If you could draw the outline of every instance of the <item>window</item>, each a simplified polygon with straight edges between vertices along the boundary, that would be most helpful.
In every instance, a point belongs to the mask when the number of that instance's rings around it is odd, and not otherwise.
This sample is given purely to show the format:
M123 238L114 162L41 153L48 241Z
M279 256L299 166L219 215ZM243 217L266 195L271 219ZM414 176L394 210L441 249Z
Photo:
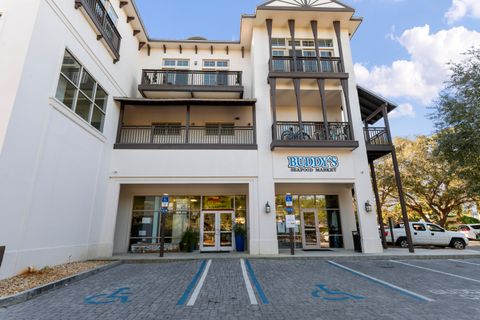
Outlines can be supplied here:
M205 128L206 126L206 135L228 135L233 136L234 134L234 123L206 123Z
M102 133L103 130L106 108L108 100L108 96L104 89L99 85L83 66L81 66L75 58L66 50L64 57L58 84L56 94L56 98L90 124Z
M189 60L185 59L164 59L163 62L163 66L165 67L176 68L174 67L182 68L189 67Z
M428 224L427 226L430 231L435 232L444 232L444 229L436 225L432 224Z
M314 40L306 40L302 41L302 43L303 47L315 47L315 45Z
M318 39L319 47L327 47L331 48L333 47L333 43L332 39Z
M284 47L285 45L285 39L277 38L272 38L272 46L279 47Z
M424 225L422 224L412 224L412 228L416 231L426 231L426 229Z
M203 63L204 68L216 68L223 69L228 68L229 64L229 61L227 60L204 60Z
M114 24L115 25L117 25L118 20L118 16L115 11L114 8L114 7L110 2L109 0L101 0L102 3L106 10L108 14L108 15Z

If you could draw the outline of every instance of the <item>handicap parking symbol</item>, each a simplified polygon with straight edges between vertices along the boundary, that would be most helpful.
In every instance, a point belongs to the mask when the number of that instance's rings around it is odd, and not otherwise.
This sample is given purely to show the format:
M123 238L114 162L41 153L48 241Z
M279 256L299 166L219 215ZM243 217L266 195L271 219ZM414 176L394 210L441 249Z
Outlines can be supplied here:
M122 304L129 302L129 296L133 293L129 292L130 288L126 287L123 288L120 288L116 290L109 294L99 294L91 296L85 298L85 303L97 305L110 304L118 302Z
M328 301L337 301L356 300L360 300L364 299L364 297L355 295L348 293L345 292L328 289L325 284L317 284L315 289L312 293L312 297L317 298Z

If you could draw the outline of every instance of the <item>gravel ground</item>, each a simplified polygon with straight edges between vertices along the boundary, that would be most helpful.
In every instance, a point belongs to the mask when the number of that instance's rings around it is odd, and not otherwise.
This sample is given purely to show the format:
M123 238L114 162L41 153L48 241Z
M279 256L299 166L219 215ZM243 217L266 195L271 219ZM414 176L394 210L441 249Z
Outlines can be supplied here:
M109 263L108 261L89 261L87 262L79 262L69 263L52 267L47 267L40 270L25 270L22 274L6 279L0 281L0 298L12 295L40 286L83 272L96 268Z

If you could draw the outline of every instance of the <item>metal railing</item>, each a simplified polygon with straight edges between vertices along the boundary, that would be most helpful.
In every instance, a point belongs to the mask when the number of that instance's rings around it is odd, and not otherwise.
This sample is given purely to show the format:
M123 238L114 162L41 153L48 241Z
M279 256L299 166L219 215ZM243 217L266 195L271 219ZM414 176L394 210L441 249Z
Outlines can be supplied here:
M119 140L116 144L135 144L144 145L148 144L171 145L196 145L200 144L205 145L255 145L255 136L253 127L222 127L194 126L187 127L185 126L122 126Z
M75 0L75 8L83 7L99 31L101 35L112 51L118 60L120 56L119 52L120 50L121 37L117 29L115 24L110 17L106 9L101 0Z
M329 73L334 73L343 72L343 68L341 63L341 59L337 57L320 57L320 65L316 57L298 57L294 58L290 56L273 56L271 63L271 72L309 72L320 73L324 72Z
M348 122L328 122L328 128L329 138L327 139L325 125L321 122L302 122L302 126L301 128L298 122L278 122L272 125L272 131L276 134L277 140L295 140L302 141L308 140L319 141L351 141L350 128Z
M182 86L234 86L238 87L242 86L242 71L205 71L183 70L143 70L142 75L142 85L154 85L167 86L171 85Z
M391 142L388 136L387 131L385 127L370 127L368 128L364 128L364 132L366 143L372 145L389 145L392 143Z

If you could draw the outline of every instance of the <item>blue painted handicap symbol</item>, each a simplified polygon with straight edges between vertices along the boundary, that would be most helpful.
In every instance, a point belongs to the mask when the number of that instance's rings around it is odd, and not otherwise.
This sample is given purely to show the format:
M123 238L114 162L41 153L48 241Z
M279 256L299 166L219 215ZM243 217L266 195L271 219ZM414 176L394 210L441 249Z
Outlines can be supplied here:
M340 291L332 290L328 289L325 284L317 284L316 286L316 290L312 291L312 297L316 298L320 298L324 300L331 301L337 301L356 300L360 300L364 299L364 297L355 295Z
M101 294L90 296L85 298L85 303L90 304L100 305L105 304L110 304L118 302L122 304L129 302L129 297L131 294L128 287L123 287L125 288L120 288L116 290L110 294Z

